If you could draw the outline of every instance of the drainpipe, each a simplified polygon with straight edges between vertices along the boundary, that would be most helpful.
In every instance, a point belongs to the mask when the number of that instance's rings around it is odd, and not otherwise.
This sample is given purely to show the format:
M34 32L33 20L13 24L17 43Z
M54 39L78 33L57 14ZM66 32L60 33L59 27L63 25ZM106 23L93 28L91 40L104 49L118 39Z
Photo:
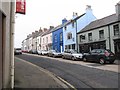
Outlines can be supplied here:
M76 21L76 50L78 53L78 42L77 31L77 19Z
M110 32L110 25L108 25L108 29L109 41L109 48L111 51L111 43Z
M11 66L11 87L13 90L14 86L14 32L15 18L15 1L13 0L11 2L11 7L10 11L11 9L10 18L11 18L10 21L10 27L11 25L10 29L11 33L10 31L10 52L11 52L10 56L11 64L10 62Z

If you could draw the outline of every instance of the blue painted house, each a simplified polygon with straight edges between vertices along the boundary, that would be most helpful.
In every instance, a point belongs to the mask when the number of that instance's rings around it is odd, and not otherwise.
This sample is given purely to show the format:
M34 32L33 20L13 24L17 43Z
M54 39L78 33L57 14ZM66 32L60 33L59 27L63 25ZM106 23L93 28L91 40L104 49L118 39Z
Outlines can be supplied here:
M74 49L78 51L77 37L76 39L77 35L77 31L78 32L81 30L91 22L97 19L96 18L93 14L92 11L91 6L87 5L86 12L79 16L78 17L77 13L73 13L73 18L65 23L63 27L63 35L64 43L63 41L64 45L64 50L67 49Z
M65 19L63 19L62 22L62 24L54 28L54 30L52 32L52 44L53 50L58 50L56 51L63 52L64 50L63 37L63 24L68 21Z

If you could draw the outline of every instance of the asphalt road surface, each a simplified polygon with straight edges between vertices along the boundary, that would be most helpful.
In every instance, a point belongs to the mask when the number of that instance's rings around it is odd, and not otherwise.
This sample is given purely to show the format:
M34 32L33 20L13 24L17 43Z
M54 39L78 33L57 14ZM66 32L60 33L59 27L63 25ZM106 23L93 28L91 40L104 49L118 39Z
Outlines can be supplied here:
M53 59L51 58L47 58L39 56L40 57L30 55L26 55L24 54L22 55L16 55L16 57L23 59L32 63L43 68L48 70L53 73L54 73L62 78L74 86L74 87L79 89L80 88L89 88L93 89L98 88L118 88L118 73L116 72L108 71L106 70L102 70L94 68L87 67L85 66L72 63L68 63L57 60L58 58ZM75 62L74 60L73 62ZM81 60L80 62L82 62Z

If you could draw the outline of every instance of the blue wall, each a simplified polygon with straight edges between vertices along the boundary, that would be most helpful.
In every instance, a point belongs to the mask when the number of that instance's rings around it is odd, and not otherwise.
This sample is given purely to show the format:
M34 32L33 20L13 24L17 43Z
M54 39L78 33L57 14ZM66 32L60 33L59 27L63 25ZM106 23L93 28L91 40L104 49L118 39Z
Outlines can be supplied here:
M63 37L61 42L60 40L60 35L62 32L62 38L63 36L63 27L61 27L52 32L52 42L53 50L57 50L57 51L61 52L61 45L62 47L62 51L64 51L63 39ZM56 40L55 38L56 36Z

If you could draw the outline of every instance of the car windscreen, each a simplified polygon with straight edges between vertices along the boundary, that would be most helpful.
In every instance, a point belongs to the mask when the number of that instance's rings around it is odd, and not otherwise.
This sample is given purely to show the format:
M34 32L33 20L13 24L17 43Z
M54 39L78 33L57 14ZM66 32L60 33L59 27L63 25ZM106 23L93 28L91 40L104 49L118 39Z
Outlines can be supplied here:
M16 48L16 50L21 50L21 48Z

